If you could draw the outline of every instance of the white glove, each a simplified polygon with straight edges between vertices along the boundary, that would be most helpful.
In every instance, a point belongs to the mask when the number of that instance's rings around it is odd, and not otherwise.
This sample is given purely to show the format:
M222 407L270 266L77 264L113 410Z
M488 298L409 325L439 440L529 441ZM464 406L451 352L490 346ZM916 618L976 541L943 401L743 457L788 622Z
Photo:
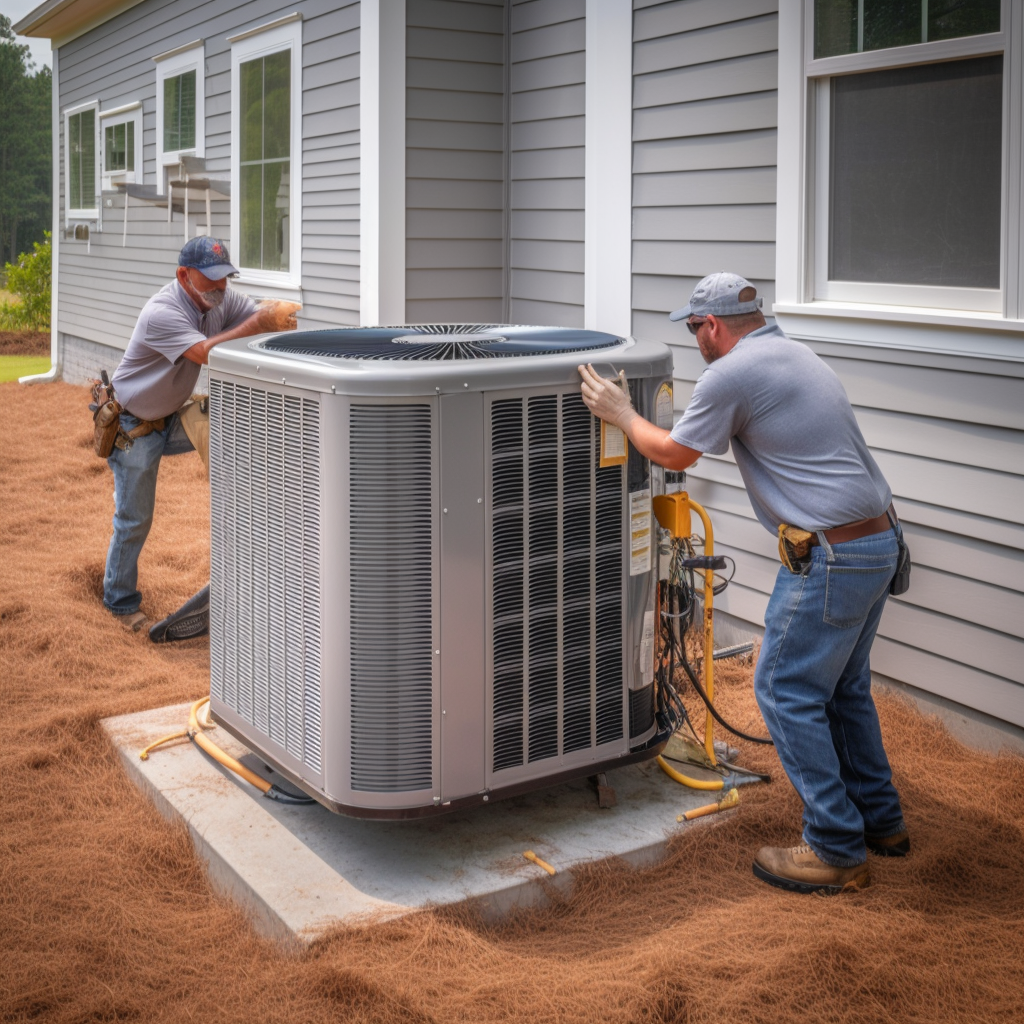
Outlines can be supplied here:
M584 402L595 416L624 430L638 414L632 409L624 370L620 370L617 379L608 380L598 375L591 364L577 367L582 379L581 391Z

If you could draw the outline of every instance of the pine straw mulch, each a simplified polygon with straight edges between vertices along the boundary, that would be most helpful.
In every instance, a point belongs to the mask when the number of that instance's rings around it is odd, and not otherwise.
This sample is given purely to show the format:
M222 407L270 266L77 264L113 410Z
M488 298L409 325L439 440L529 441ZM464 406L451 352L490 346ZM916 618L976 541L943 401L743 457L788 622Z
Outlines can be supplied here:
M9 1021L403 1022L637 1022L926 1024L1024 1020L1024 758L973 753L897 698L880 699L884 732L914 840L910 859L872 861L873 887L861 894L829 900L787 895L756 882L749 866L759 844L797 842L800 807L771 752L742 745L745 764L771 768L777 781L743 788L739 811L686 829L663 864L640 872L614 863L579 871L571 898L488 925L463 908L433 910L367 929L339 930L297 955L259 938L235 904L214 894L183 826L168 824L128 780L96 723L103 717L193 699L208 687L206 641L158 647L120 631L98 601L111 511L111 476L90 450L85 390L63 385L0 385L4 445L0 459L3 558L0 562L0 794L0 1020ZM166 460L161 471L156 524L141 563L146 610L162 615L201 587L208 573L205 483L195 455ZM719 674L721 708L743 728L761 731L746 667Z
M6 331L0 330L0 356L14 355L23 356L49 356L51 352L51 337L49 331Z

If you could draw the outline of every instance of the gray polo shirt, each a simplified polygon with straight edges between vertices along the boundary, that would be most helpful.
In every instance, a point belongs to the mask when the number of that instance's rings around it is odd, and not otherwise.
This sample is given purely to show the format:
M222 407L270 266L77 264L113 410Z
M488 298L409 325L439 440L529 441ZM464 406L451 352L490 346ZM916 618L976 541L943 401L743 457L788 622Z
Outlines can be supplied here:
M171 414L181 407L193 393L201 369L200 365L184 358L184 353L195 344L238 325L254 312L255 304L252 299L228 287L222 306L202 314L176 279L164 287L146 303L141 312L125 353L112 379L117 399L128 412L142 419L157 419Z
M674 441L705 453L724 455L730 444L757 518L774 533L780 522L810 530L826 529L882 514L891 502L891 490L866 445L845 392L836 374L804 344L788 339L777 326L766 326L743 337L728 354L708 366L700 376L689 404L670 434Z

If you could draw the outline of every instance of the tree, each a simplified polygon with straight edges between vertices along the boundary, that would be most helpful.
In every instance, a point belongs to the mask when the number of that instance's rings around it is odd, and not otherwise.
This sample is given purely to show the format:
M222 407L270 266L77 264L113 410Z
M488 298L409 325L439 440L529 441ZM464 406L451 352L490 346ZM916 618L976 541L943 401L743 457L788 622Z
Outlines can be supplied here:
M33 242L42 242L51 222L52 187L51 116L52 77L49 68L35 69L27 46L17 43L8 17L0 15L0 265L18 260L19 246L30 250Z

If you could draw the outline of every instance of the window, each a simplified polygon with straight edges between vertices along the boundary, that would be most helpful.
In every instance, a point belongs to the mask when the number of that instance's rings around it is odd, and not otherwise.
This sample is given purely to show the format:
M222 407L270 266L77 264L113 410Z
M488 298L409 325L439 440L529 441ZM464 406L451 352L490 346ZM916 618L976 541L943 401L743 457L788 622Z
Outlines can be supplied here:
M65 112L65 168L66 218L94 218L98 216L98 194L99 188L97 132L97 103L92 103Z
M192 69L177 75L165 78L163 84L163 151L168 152L178 152L196 149L196 70Z
M104 190L111 190L119 183L142 182L142 105L140 101L128 105L100 112L102 159L102 186Z
M301 51L301 22L294 17L232 38L232 157L233 161L232 246L244 279L272 284L297 285L299 277L296 257L300 245Z
M165 184L165 173L162 169L177 163L183 155L205 157L205 65L203 40L198 40L152 58L157 64L157 150L158 182L162 189Z
M1020 191L1020 163L1006 143L1006 114L1009 104L1010 59L1021 60L1007 51L1002 0L808 0L806 10L813 23L807 65L811 106L808 119L812 148L810 298L835 302L950 309L1017 316L1017 289L1005 287L1006 266L1020 225L1007 232L1007 186Z

